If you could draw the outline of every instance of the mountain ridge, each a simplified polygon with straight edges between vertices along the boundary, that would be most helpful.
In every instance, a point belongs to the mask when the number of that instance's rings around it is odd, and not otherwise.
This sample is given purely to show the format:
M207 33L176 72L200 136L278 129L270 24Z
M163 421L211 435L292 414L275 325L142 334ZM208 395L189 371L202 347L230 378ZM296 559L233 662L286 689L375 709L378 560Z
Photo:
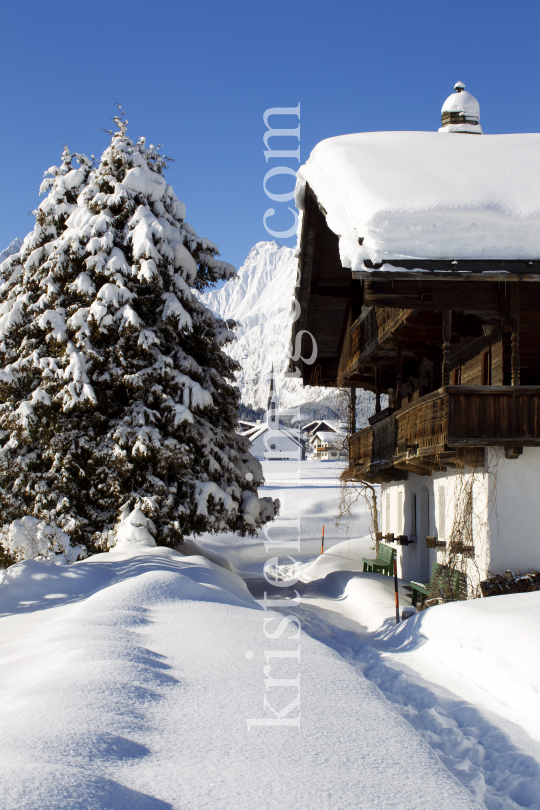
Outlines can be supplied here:
M300 410L303 418L345 418L343 394L339 389L302 385L300 380L284 376L288 366L298 262L293 249L270 242L262 241L253 246L235 278L228 281L222 288L201 294L200 298L215 314L225 320L232 319L239 323L236 332L237 340L225 347L225 351L242 366L237 376L243 406L248 411L260 411L266 409L268 394L268 379L273 364L281 410ZM357 395L357 415L359 424L364 424L374 410L372 393L358 390Z

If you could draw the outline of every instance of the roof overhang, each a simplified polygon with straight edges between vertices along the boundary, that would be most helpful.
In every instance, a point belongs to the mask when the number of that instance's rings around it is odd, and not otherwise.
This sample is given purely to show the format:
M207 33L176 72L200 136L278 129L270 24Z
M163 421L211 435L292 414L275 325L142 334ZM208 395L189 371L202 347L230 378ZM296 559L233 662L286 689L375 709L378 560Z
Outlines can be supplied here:
M514 280L540 281L540 259L521 260L503 259L499 260L469 259L398 259L387 260L379 264L365 259L363 269L352 271L352 278L359 280L375 280L379 281L425 279L444 281L473 280L475 281Z

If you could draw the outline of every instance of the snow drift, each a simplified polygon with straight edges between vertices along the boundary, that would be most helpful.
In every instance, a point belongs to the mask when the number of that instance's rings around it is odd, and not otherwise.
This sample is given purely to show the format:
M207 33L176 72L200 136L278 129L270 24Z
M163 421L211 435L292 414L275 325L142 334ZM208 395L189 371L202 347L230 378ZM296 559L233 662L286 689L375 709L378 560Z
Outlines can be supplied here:
M320 810L411 810L470 810L478 806L407 723L381 697L379 691L328 648L299 632L297 626L259 607L238 577L200 557L185 557L171 549L143 547L134 540L132 549L124 547L66 567L32 559L9 568L0 589L0 654L5 665L0 690L1 803L3 810L176 810L242 810L298 805ZM248 725L247 720L276 719L276 713L301 725ZM287 712L287 706L300 694L299 705Z

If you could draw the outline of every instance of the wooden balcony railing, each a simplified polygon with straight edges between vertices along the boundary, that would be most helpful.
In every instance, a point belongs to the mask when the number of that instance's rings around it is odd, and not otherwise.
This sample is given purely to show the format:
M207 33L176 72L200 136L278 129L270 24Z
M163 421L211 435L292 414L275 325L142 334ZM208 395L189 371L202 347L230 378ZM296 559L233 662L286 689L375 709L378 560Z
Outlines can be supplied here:
M350 440L350 466L377 480L391 480L403 478L407 471L425 474L432 470L463 463L478 463L484 454L474 449L489 446L514 448L528 446L540 446L540 386L448 386L405 406L378 422L356 433Z
M413 310L406 310L395 308L367 307L355 322L349 321L339 364L338 377L344 381L349 373L354 373L360 360L360 364L381 344L407 319Z
M446 390L449 396L449 445L454 447L465 446L489 446L495 444L506 446L540 446L540 386L449 386Z

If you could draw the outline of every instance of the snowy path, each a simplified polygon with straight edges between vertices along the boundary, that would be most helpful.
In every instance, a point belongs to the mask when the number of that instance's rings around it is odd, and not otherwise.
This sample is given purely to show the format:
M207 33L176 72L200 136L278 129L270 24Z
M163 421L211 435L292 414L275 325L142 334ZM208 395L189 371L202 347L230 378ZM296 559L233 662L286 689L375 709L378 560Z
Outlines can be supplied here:
M335 610L321 607L322 600L313 600L307 597L298 605L273 608L297 616L304 632L335 650L359 675L368 678L437 754L444 765L470 792L475 799L489 810L518 810L525 807L535 810L540 809L540 744L532 740L519 726L503 720L500 715L479 708L467 700L455 696L460 689L468 696L475 693L475 686L451 671L440 674L438 680L452 684L453 692L423 676L406 664L408 649L402 642L386 643L376 640L385 634L364 633L358 624ZM257 598L268 586L263 580L250 586ZM292 596L292 589L276 590L277 598ZM295 585L303 595L310 587ZM433 670L435 664L431 661L427 669ZM386 631L394 623L389 621Z
M295 461L264 462L263 467L266 484L260 490L261 495L279 499L281 506L279 518L267 528L270 541L301 540L299 544L288 549L280 548L275 553L292 555L294 559L303 562L314 559L320 552L323 525L325 530L324 549L328 550L348 537L361 537L368 534L370 522L367 512L358 510L348 525L336 526L336 515L339 507L340 493L339 476L345 466L343 462L321 462L311 460L299 463ZM185 543L185 552L196 554L202 553L214 562L227 567L245 579L260 577L263 565L273 555L264 547L263 536L242 538L229 533L218 535L205 534ZM371 544L369 540L365 547L368 554Z
M295 588L303 595L301 605L274 608L298 616L304 631L337 652L361 678L365 676L435 752L444 765L481 805L491 810L514 810L524 807L540 810L540 706L533 712L534 683L524 685L507 669L509 684L489 684L491 659L472 643L472 648L448 648L441 652L456 654L455 663L433 653L437 644L423 645L423 641L392 639L388 631L393 625L393 595L381 595L368 575L359 576L362 554L372 556L367 547L362 551L362 542L356 541L354 558L342 559L339 555L348 555L346 536L361 537L367 530L367 515L360 510L348 533L336 531L332 523L339 501L338 468L313 462L304 464L294 486L283 487L289 476L283 463L265 464L266 489L271 496L283 498L282 516L290 519L297 515L301 517L302 551L294 556L305 563L320 553L320 532L323 522L332 532L325 555L304 571L317 581L310 584L296 583L293 589L275 589L280 598L292 595ZM205 538L204 546L222 563L241 573L256 599L272 589L260 576L267 554L261 542L242 543L236 538ZM536 659L529 657L526 664L529 682L537 677ZM506 616L500 618L501 637L508 647ZM324 475L327 481L314 487L307 480ZM401 590L401 604L411 602ZM520 651L518 643L515 658L519 669ZM521 650L529 644L525 633Z
M441 763L432 750L382 698L378 689L329 648L287 624L280 634L281 616L261 609L238 577L202 558L188 558L166 549L151 548L128 555L110 552L67 567L32 560L9 568L0 589L0 658L3 668L0 690L0 805L3 810L261 810L296 806L324 810L478 810L479 806ZM267 725L275 716L291 722Z
M233 570L239 565L257 599L270 587L252 579L264 556L264 544L226 537L208 544L221 565L161 548L118 549L69 566L28 560L5 571L0 586L0 757L0 807L4 810L266 810L296 806L319 810L511 810L522 807L540 810L540 753L523 730L510 726L521 710L518 703L491 715L480 687L435 664L411 632L421 616L388 633L390 579L356 572L359 564L348 554L354 543L335 532L331 552L309 567L314 581L301 586L303 602L278 605L272 597L264 610ZM336 503L336 482L288 491L288 508L297 507L301 495L305 512L303 558L316 556L320 525L327 522ZM537 670L528 659L519 687L530 696ZM517 603L526 609L520 623L536 644L527 601ZM450 605L427 613L432 632ZM501 655L489 638L489 619L479 614L484 639ZM540 716L540 702L530 701L532 726ZM303 632L278 614L283 610L300 621ZM279 589L280 600L292 593L287 587ZM465 608L483 614L478 605L465 603ZM507 645L504 651L513 660L515 647Z

